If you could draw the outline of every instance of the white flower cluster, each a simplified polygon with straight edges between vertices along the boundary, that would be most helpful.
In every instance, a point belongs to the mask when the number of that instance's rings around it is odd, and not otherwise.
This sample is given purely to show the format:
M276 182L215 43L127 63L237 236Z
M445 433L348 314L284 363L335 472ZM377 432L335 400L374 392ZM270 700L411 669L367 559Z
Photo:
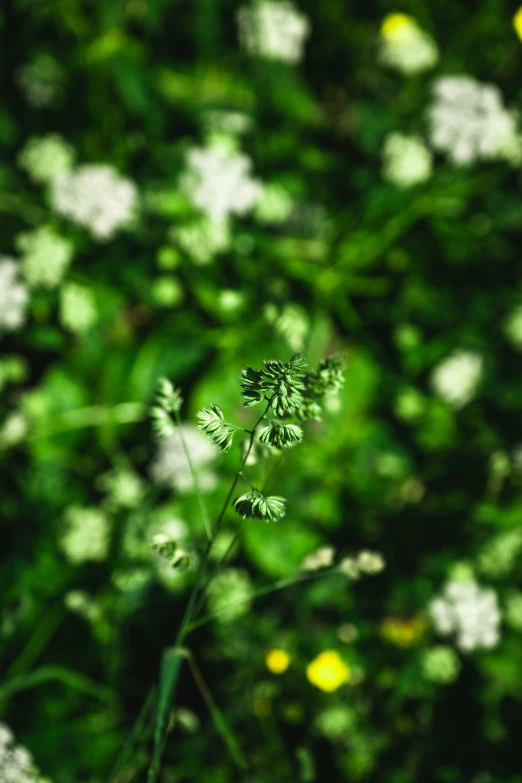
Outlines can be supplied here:
M221 144L216 144L206 148L193 148L187 155L187 167L181 178L180 184L181 188L193 204L213 221L225 221L231 214L244 215L252 209L262 193L262 188L259 182L251 177L251 160L245 155Z
M496 86L486 83L481 83L468 76L444 76L435 81L433 90L434 98L429 110L430 140L434 150L446 153L452 162L458 165L468 164L481 159L490 160L509 157L509 150L517 145L517 126L515 114L504 107L502 95Z
M450 581L445 587L441 596L431 602L429 609L436 631L442 635L455 634L458 647L463 651L470 651L482 648L492 648L499 642L499 628L501 617L495 591L491 589L483 589L473 582L455 581Z
M97 241L108 241L122 228L128 225L135 213L138 199L137 189L133 182L120 176L112 166L104 164L89 164L78 167L74 172L64 172L54 178L51 184L51 204L55 211L87 229Z
M432 154L420 137L407 135L396 132L387 135L384 142L382 154L383 158L383 177L398 187L407 188L425 181L430 178L432 171Z
M85 508L73 506L68 509L65 516L65 529L60 539L61 547L70 562L77 565L87 561L104 561L108 554L110 539L110 521L103 512L95 508Z
M44 783L34 765L31 754L24 747L16 745L12 731L4 724L0 724L0 779L1 783Z
M379 57L381 63L386 66L397 70L407 75L414 75L433 67L438 60L439 54L436 44L431 37L420 28L412 17L401 13L392 13L385 17L381 26Z
M179 430L177 428L171 435L158 441L158 449L156 457L151 466L150 471L152 477L155 481L177 489L181 492L191 492L194 488L194 483L187 458L182 443ZM199 485L202 491L210 491L216 486L216 475L210 470L209 465L217 458L218 451L197 428L185 424L180 428L194 468L197 472Z
M17 236L16 243L22 255L21 261L23 273L26 280L31 287L42 287L50 289L57 287L60 283L73 257L74 248L71 242L57 234L54 229L49 226L43 226L31 232L25 232Z
M378 574L385 568L385 562L383 557L380 553L368 550L363 550L357 554L357 558L347 557L342 560L339 565L339 570L351 579L357 579L364 575L371 576Z
M482 376L483 366L483 357L473 352L460 350L455 352L439 364L432 373L432 383L436 393L454 408L461 408L473 398L478 384Z
M332 547L324 547L311 554L305 558L301 565L301 570L308 571L314 571L324 567L328 567L332 565L335 554L335 549Z
M23 324L25 319L25 311L28 299L28 292L24 285L19 281L17 264L13 259L6 257L0 257L0 329L13 330L20 328Z
M292 64L296 64L302 59L305 40L310 32L310 24L306 16L298 12L292 3L285 0L274 2L270 0L263 0L250 7L243 7L238 10L237 17L240 42L243 48L250 54L268 59L279 60Z
M49 183L56 176L72 168L75 156L73 148L58 134L48 134L48 135L29 139L19 155L18 160L19 165L27 171L32 180L39 183Z

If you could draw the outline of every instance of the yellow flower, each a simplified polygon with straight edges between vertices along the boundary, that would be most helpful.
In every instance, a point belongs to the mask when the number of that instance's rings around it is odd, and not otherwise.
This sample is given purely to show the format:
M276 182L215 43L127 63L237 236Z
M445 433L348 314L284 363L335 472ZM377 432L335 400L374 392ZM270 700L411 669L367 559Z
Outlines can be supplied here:
M328 650L321 653L307 666L306 673L309 682L325 692L333 692L349 680L351 672L349 666L345 664L337 652L332 650Z
M513 18L513 26L518 36L522 41L522 5L516 13Z
M281 674L286 671L290 663L290 657L288 653L281 649L272 649L266 656L266 664L269 670L274 674Z
M402 13L390 13L383 18L380 31L382 36L390 41L396 38L408 28L412 28L416 26L415 20L409 15Z

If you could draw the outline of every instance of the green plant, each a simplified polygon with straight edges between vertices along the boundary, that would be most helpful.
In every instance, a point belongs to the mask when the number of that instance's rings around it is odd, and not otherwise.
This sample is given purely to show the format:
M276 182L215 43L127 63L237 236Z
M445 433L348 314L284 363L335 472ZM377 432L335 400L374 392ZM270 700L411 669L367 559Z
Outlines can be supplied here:
M149 783L154 783L157 779L165 746L169 715L173 704L182 661L188 654L183 646L190 630L196 626L204 597L225 562L234 544L235 538L215 567L210 569L210 555L231 502L235 511L242 517L276 522L284 518L286 511L286 500L279 496L267 496L246 477L243 472L256 441L268 450L277 452L292 447L303 439L303 431L300 425L289 421L293 418L303 421L311 418L320 419L323 402L327 394L337 392L343 382L343 360L336 356L322 361L316 369L306 372L307 363L298 351L287 361L265 360L263 369L246 368L242 373L241 391L244 407L264 405L263 411L250 430L227 422L221 409L214 404L197 413L198 426L223 453L230 451L236 433L243 432L248 438L241 460L213 529L206 523L208 541L200 560L195 579L173 647L165 652L161 668L153 756L149 771ZM181 394L168 380L160 378L156 403L151 412L155 429L162 438L168 436L180 422ZM234 758L238 758L235 741L228 731L220 713L213 710L213 715L220 715L217 726L224 737ZM239 481L250 487L248 492L232 500ZM197 476L191 465L189 452L181 434L183 445L197 486Z

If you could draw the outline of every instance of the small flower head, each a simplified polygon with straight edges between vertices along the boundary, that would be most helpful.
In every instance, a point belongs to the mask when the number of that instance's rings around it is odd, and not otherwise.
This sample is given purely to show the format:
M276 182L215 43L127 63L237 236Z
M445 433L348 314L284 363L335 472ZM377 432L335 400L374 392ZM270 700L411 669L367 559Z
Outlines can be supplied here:
M244 518L248 517L253 518L262 519L268 522L277 521L283 518L286 512L285 499L277 496L271 496L265 497L257 490L254 490L241 496L236 499L233 504L234 508L238 514Z
M461 408L474 398L483 370L483 360L481 356L471 351L460 350L455 352L439 364L434 370L432 376L432 384L437 394L445 400L448 404L457 409Z
M153 551L155 552L175 570L182 572L188 571L194 566L195 560L195 554L193 548L181 543L173 538L167 530L156 532L152 537L150 544Z
M307 17L297 11L294 5L287 0L274 1L270 0L263 0L249 7L245 6L239 9L237 16L241 44L249 54L269 59L283 61L293 65L301 60L306 38L309 34L310 26Z
M420 28L412 17L403 13L390 13L383 20L380 31L380 60L384 66L396 69L406 75L414 75L433 67L437 62L439 55L437 47L432 38Z
M381 572L385 567L384 559L380 553L367 550L362 550L357 557L357 561L361 571L365 574L370 575L374 575Z
M459 75L457 76L443 76L437 79L433 88L433 100L429 110L430 140L432 146L435 150L445 153L455 165L467 165L479 160L494 160L506 157L507 150L517 144L517 121L515 115L505 107L502 95L497 87L492 84L479 82L470 76Z
M275 449L282 449L290 447L303 440L303 431L299 426L291 424L285 424L271 420L266 427L259 433L259 441L264 445L269 446Z
M183 399L180 391L166 378L159 378L157 386L156 404L151 409L151 413L153 428L161 438L165 438L171 435L175 430L175 424L172 418L172 414L178 414L183 403Z
M289 667L291 660L290 656L284 649L272 649L267 654L265 659L267 667L273 674L283 674Z
M299 352L296 352L288 363L277 360L265 360L265 366L263 370L256 370L249 367L242 372L241 386L244 406L249 407L258 403L263 399L270 400L270 406L277 417L284 417L296 413L304 400L302 393L305 388L303 380L306 362Z
M306 672L306 676L310 683L325 692L331 693L349 681L351 673L350 667L344 662L336 651L332 650L326 650L318 655L307 667Z
M250 212L262 194L261 184L251 176L252 164L250 158L221 144L214 144L208 147L191 149L187 157L187 165L180 182L181 189L195 206L210 219L221 224L232 215L244 215Z
M481 588L472 581L460 581L454 580L446 584L441 596L435 598L430 604L429 609L435 629L440 635L456 634L457 646L466 653L480 648L488 649L497 645L500 637L499 627L501 618L497 600L497 596L494 590Z
M221 451L225 453L230 449L236 429L236 427L225 422L223 414L220 408L216 405L211 405L211 407L202 409L197 415L198 426Z
M335 553L335 549L332 547L323 547L305 558L301 565L301 569L305 571L314 571L324 567L330 567L333 563Z
M120 230L128 225L137 211L138 193L134 183L120 175L108 164L88 164L78 167L74 172L63 172L53 179L51 185L51 204L54 211L88 230L95 240L104 242L110 240Z

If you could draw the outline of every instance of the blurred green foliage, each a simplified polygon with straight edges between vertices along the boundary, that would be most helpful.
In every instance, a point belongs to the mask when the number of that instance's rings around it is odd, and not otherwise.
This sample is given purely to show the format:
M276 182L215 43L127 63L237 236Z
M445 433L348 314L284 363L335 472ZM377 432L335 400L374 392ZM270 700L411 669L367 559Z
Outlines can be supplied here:
M335 780L399 783L522 783L517 740L522 706L522 569L520 546L522 491L521 346L522 279L518 269L522 224L520 167L498 156L461 166L433 148L431 175L408 187L387 178L381 150L389 133L413 134L430 146L429 113L436 78L459 75L494 85L515 114L522 99L522 45L511 23L518 5L502 0L468 4L406 0L399 9L384 2L299 1L310 27L300 63L250 55L238 36L238 0L10 0L1 7L0 202L2 253L17 265L0 267L0 532L4 556L0 574L0 717L31 752L42 773L55 783L128 783L146 780L154 727L151 711L163 650L173 643L194 574L176 572L151 552L150 535L167 528L201 554L206 539L198 499L175 442L162 453L147 417L160 375L179 386L185 401L181 413L212 519L217 515L238 464L238 445L219 458L195 429L197 411L214 403L242 427L251 421L238 402L241 369L301 350L313 363L340 350L348 355L346 383L322 422L307 424L305 442L283 458L252 466L269 488L288 499L288 517L272 525L227 514L222 552L239 529L239 544L204 614L242 595L244 606L194 630L186 641L201 675L199 685L186 666L172 714L161 782L276 783ZM57 133L74 151L77 165L107 165L136 188L136 209L105 239L55 206L52 181L37 181L20 157L29 141ZM230 209L229 221L216 227L182 182L192 150L222 145L232 161L248 156L250 185L264 193L250 209ZM429 607L448 583L472 579L494 593L501 619L496 644L465 651L454 636L441 635ZM440 57L432 68L409 76L384 65L379 55L381 21L391 10L406 13L435 41ZM292 580L306 556L332 546L341 560L367 549L382 553L387 568L371 579L354 581L339 573L268 591L275 580ZM346 684L329 694L307 680L306 667L323 651L336 650L351 673ZM71 260L56 272L56 244L31 262L22 236L43 229L73 247ZM6 323L17 294L10 276L14 267L27 296L23 322L14 328ZM222 738L222 719L249 767L241 772ZM225 184L210 195L210 211L228 194L232 204L244 185ZM272 649L287 651L291 664L278 675L265 660ZM94 211L97 220L112 214L110 201ZM201 677L217 706L209 711ZM95 202L110 192L105 185L91 195Z

